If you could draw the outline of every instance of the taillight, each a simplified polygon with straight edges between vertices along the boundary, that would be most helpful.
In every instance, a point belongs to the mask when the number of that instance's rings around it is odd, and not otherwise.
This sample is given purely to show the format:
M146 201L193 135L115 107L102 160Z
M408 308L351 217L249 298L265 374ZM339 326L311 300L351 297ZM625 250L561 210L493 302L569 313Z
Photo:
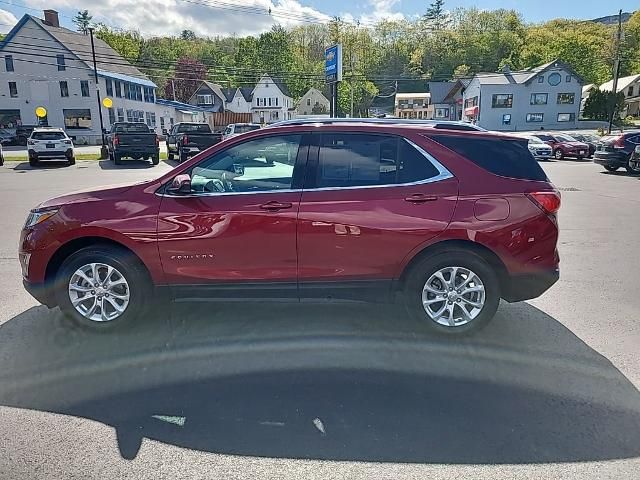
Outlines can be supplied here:
M613 147L616 148L620 149L624 148L624 137L622 134L615 139L613 143Z
M115 146L119 145L119 139L118 135L114 135L113 140L113 145Z
M541 192L532 192L526 194L529 199L546 213L552 215L557 213L560 207L561 203L561 198L559 192L553 191L545 191Z
M183 145L187 144L189 143L189 139L187 134L183 135L182 139L183 139L182 141Z
M156 146L159 146L160 141L159 140L158 136L156 134L155 141Z

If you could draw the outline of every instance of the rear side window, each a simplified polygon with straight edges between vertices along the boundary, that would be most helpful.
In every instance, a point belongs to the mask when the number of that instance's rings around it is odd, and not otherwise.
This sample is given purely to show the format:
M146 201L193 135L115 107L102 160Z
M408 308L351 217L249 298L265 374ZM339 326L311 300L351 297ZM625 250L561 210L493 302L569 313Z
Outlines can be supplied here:
M428 179L438 175L438 170L419 152L405 140L392 136L365 134L336 133L336 134L322 134L319 156L319 162L315 182L316 188L339 187L351 187L402 184Z
M32 139L39 140L59 140L66 139L66 135L64 133L60 132L35 132L33 133L32 134Z
M462 156L484 169L496 175L512 178L529 180L546 181L547 177L542 169L528 150L526 140L512 140L496 138L492 139L457 136L434 135L430 138Z

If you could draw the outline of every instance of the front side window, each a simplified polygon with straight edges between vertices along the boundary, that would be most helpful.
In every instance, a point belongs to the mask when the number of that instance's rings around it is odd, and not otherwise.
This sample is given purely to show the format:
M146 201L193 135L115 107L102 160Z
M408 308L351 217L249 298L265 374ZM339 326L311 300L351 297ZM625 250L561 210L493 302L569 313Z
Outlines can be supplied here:
M492 97L492 108L511 108L513 101L513 94L494 94Z
M557 117L557 121L560 122L570 122L575 121L575 113L559 113Z
M14 70L13 58L12 55L5 55L5 62L6 72L13 72Z
M542 113L528 113L526 116L526 122L530 123L534 123L543 122L544 114Z
M532 95L531 93L530 104L533 105L546 105L548 100L548 94L546 93L533 93Z
M60 89L60 93L61 97L69 97L68 85L67 81L60 81L59 83Z
M205 160L191 170L192 191L199 193L238 193L275 191L291 189L294 169L302 135L279 135L254 139L229 148Z
M90 96L89 91L89 84L87 80L81 80L80 84L81 88L81 93L82 97L88 97Z
M64 124L66 129L91 129L91 113L90 109L63 109L64 120Z
M18 97L18 93L17 86L16 82L8 82L9 88L10 97L14 98Z
M557 98L557 104L574 104L575 98L575 94L573 93L558 93Z
M58 71L65 71L66 69L65 58L63 54L58 54L57 56L56 54L57 67Z
M338 133L322 135L318 166L316 174L315 188L356 187L410 183L431 178L438 175L438 170L429 160L405 140L390 136L366 134L354 134Z

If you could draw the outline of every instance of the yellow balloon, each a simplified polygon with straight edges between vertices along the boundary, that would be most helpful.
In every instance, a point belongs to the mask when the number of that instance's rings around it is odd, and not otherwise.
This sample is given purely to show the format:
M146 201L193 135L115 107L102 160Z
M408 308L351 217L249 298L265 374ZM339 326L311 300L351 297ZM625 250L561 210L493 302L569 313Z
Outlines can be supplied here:
M38 118L42 118L46 116L47 115L47 111L45 107L39 106L35 109L35 113Z
M111 108L113 105L113 101L111 98L107 97L105 97L102 102L104 107L107 108Z

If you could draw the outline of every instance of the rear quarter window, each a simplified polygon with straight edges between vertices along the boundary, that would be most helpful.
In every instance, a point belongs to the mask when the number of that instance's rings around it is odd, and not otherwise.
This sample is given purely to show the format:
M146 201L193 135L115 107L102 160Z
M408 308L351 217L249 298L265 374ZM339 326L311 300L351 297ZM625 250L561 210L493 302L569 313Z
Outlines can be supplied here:
M512 178L541 181L547 181L547 176L529 151L527 145L527 140L494 138L493 139L459 136L434 135L429 138L457 153L487 171L496 175Z

